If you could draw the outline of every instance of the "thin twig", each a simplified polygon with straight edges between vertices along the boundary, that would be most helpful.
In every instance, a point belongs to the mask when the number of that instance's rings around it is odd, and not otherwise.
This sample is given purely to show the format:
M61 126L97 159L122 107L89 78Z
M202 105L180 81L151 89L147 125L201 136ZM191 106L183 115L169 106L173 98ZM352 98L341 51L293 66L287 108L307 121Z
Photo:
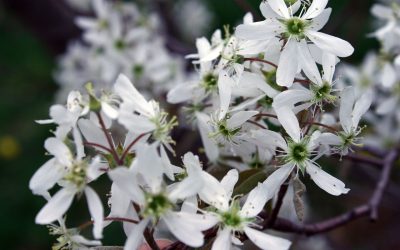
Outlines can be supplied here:
M132 147L141 139L146 135L148 134L146 133L144 133L140 135L133 141L127 146L120 158L121 163L122 162L124 162L125 158L129 152Z
M95 147L100 148L112 154L112 150L102 145L90 142L84 142L84 145L87 146Z
M100 125L102 130L106 137L106 139L109 145L111 152L112 155L116 163L121 164L120 160L117 153L112 139L109 133L108 132L103 119L100 113L101 112L97 112L96 114L98 118L99 122Z
M288 188L288 184L286 183L284 183L280 188L279 193L278 191L278 196L276 204L272 212L270 217L268 219L267 223L267 227L272 227L275 223L283 203L283 200L287 192Z

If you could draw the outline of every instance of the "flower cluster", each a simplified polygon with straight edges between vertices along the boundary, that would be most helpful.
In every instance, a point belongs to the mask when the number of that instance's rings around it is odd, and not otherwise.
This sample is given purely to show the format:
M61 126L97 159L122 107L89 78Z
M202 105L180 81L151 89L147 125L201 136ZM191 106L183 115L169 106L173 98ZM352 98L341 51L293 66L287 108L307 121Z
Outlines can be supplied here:
M400 90L399 86L400 80L400 74L398 73L400 68L400 46L398 42L400 38L399 27L400 29L400 3L397 1L386 1L389 3L381 4L376 4L372 6L371 13L376 19L378 29L370 34L370 37L377 39L381 45L379 52L372 51L368 53L361 66L357 67L350 65L343 65L340 69L342 77L342 84L354 86L356 90L356 97L365 92L370 92L373 97L373 108L367 114L368 122L374 130L365 139L365 143L373 146L386 147L390 147L397 143L400 138L400 134L398 128L400 121L400 114L397 108L400 103Z
M261 2L260 9L265 21L254 22L251 14L246 14L243 23L233 30L226 26L223 31L217 29L210 40L203 37L196 40L197 53L188 55L198 72L190 81L174 86L167 94L168 102L182 105L183 126L190 125L198 129L203 145L209 164L202 164L197 156L191 152L184 154L179 165L172 160L176 143L170 133L178 124L178 118L168 114L156 100L149 100L137 90L143 83L131 68L140 64L142 73L155 63L156 67L151 76L165 73L164 68L144 53L145 49L129 46L136 39L151 39L147 29L127 30L121 27L132 21L124 16L137 10L130 5L115 9L102 1L96 1L99 19L80 18L77 23L86 29L84 38L95 47L99 56L110 56L117 61L103 60L113 66L100 72L109 76L120 73L113 85L106 91L99 91L100 86L87 83L84 90L74 90L69 93L66 105L55 105L50 108L50 119L37 122L44 124L55 124L54 136L46 140L45 147L51 157L31 178L30 187L34 194L43 196L47 201L36 217L36 223L50 225L51 233L59 237L55 249L78 249L100 244L103 228L116 221L122 222L127 236L124 249L138 249L145 241L150 245L154 243L153 232L162 232L195 249L210 243L213 249L230 249L248 239L261 249L288 249L291 244L289 240L264 233L266 215L271 212L267 204L276 196L282 185L295 183L294 189L304 186L299 179L309 176L318 187L334 196L348 193L349 189L343 182L326 172L318 163L319 158L336 154L340 157L347 154L362 143L360 121L372 103L372 93L361 88L337 84L335 71L341 57L351 56L354 47L342 39L320 32L328 20L331 13L327 0L301 1L268 0ZM84 193L92 220L78 227L68 228L65 223L66 214L74 200L81 199ZM93 183L101 181L103 175L111 181L108 217L101 198L94 190ZM80 237L80 232L93 224L93 241ZM74 82L91 80L71 71L70 74L77 78ZM212 172L224 166L225 170L218 180Z
M54 76L61 87L58 99L63 100L70 90L82 89L86 82L93 82L99 89L110 90L117 76L122 73L135 80L136 85L148 94L155 95L166 90L176 82L183 78L183 60L172 54L166 48L164 40L159 34L160 26L158 15L152 14L146 14L147 10L139 7L133 3L115 2L103 0L92 0L95 17L88 17L84 16L76 18L76 25L83 30L82 41L75 41L71 43L66 54L59 59L59 69Z

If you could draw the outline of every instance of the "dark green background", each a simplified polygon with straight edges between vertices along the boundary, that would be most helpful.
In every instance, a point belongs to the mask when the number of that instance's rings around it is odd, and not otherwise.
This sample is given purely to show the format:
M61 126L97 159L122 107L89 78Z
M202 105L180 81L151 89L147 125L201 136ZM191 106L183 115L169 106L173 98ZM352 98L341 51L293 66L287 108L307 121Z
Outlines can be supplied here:
M53 97L57 88L52 76L56 66L56 55L63 51L66 40L80 34L71 26L71 19L60 16L59 22L52 25L42 20L58 20L51 8L50 1L31 0L34 4L21 0L0 1L0 141L7 137L14 139L20 149L14 157L5 158L0 151L0 249L49 249L54 239L49 237L46 227L34 225L34 216L45 203L41 198L33 196L28 188L28 181L34 172L47 158L44 154L43 143L45 138L50 136L49 127L35 124L34 119L48 118L48 108L53 102ZM400 240L396 238L399 210L393 201L398 196L392 186L384 201L384 211L382 220L372 226L365 218L343 229L329 233L327 239L333 249L396 249ZM323 30L351 42L356 49L355 55L345 60L354 63L359 62L368 50L377 48L377 43L372 39L366 38L366 34L372 30L369 9L373 1L369 0L331 0L329 5L334 9L329 25ZM373 172L368 175L355 173L344 167L348 180L355 182L349 195L336 198L327 195L309 184L310 201L314 208L312 212L314 220L331 216L363 202L371 190L373 177L378 172ZM209 33L225 24L237 24L244 13L233 0L207 0L207 5L215 16L214 26L210 28ZM106 243L121 244L123 239L121 231L117 224L106 231ZM81 217L89 219L86 208L84 214L79 213L79 208L84 207L85 203L74 206L76 221L82 221ZM258 9L258 0L249 0L254 9ZM295 245L294 249L301 249L300 245ZM70 23L64 24L66 19Z

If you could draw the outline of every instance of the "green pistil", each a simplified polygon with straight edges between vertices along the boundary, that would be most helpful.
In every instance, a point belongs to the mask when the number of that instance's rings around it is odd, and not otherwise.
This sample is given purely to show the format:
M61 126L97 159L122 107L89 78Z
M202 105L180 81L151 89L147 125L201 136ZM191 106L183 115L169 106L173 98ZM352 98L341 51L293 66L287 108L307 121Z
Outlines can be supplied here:
M288 6L290 6L296 3L298 1L296 0L284 0L285 4Z
M82 188L86 183L87 179L86 181L87 167L88 167L87 162L83 161L83 162L76 163L72 166L70 171L63 179L71 183L75 184L78 189Z
M259 100L258 103L261 106L265 108L271 108L273 103L273 98L271 98L267 96L265 96L265 97Z
M305 36L304 32L308 25L308 22L297 17L294 17L283 22L286 26L286 37L294 36L301 39L305 38Z
M166 211L172 208L174 206L164 194L155 194L157 195L148 194L146 197L146 205L143 211L143 215L146 217L150 216L153 217L158 218Z
M226 139L226 140L231 141L234 136L241 130L241 127L240 127L233 129L229 129L227 125L226 119L225 119L218 122L217 127L218 131L215 131L217 132L211 134L211 136L215 136L220 135Z
M119 39L120 40L116 40L114 44L115 48L119 49L117 50L122 50L125 49L126 45L126 44L123 40Z
M137 65L134 65L132 70L134 75L136 79L140 79L142 76L144 72L144 66L139 64L135 64Z
M210 73L204 76L202 80L202 85L205 90L209 92L215 91L217 89L218 85L218 80L216 76Z
M331 94L332 88L330 84L328 83L324 83L322 86L314 85L311 86L311 89L314 95L313 100L311 100L315 103L320 103L324 101L329 102L327 103L332 103L336 100L336 96L335 96Z
M243 226L243 223L246 222L246 219L241 217L239 214L240 210L240 206L238 201L234 200L236 201L231 202L233 203L229 211L228 211L221 213L220 214L221 221L223 224L223 226L229 227L233 229L241 230Z
M288 153L284 158L285 163L295 163L302 171L305 169L306 163L310 156L310 153L308 149L309 138L307 137L301 141L297 143L297 142L290 141L288 144Z

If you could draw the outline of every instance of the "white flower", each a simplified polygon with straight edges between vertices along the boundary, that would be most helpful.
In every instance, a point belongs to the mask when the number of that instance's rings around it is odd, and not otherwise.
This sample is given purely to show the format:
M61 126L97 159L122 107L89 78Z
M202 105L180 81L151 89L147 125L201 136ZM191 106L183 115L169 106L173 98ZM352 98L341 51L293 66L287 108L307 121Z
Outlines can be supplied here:
M360 138L358 137L362 130L363 129L358 126L362 116L368 111L372 102L372 92L368 91L356 100L354 89L352 87L348 87L343 90L341 97L340 111L339 113L340 123L343 129L343 131L335 135L329 133L325 133L321 138L321 143L326 143L326 144L339 146L339 150L346 155L353 145L360 146Z
M216 208L216 212L209 212L210 216L206 218L211 222L214 221L219 227L217 235L212 247L213 250L227 249L231 249L232 244L242 244L238 238L236 238L238 233L245 233L253 243L262 249L289 249L291 244L288 240L263 233L253 228L260 227L255 223L257 216L262 210L269 197L267 186L260 184L250 192L244 205L241 208L238 201L231 197L234 187L238 180L238 174L237 170L230 170L223 179L219 182L213 177L209 178L204 187L205 189L210 185L215 186L215 189L220 191L209 196L205 199L200 196L202 200Z
M39 224L48 224L61 218L69 208L76 194L84 192L88 203L90 213L94 221L93 233L96 239L102 238L103 220L103 209L101 201L97 194L91 187L87 186L87 183L96 179L101 173L100 169L104 166L98 158L93 159L89 165L87 160L83 159L84 155L82 141L78 132L75 129L74 136L77 153L75 159L68 147L60 140L56 138L49 138L46 142L45 146L55 157L51 163L55 163L56 165L49 164L49 162L42 166L32 178L30 184L31 189L35 192L42 193L47 189L49 189L59 180L62 187L54 196L49 199L47 203L40 211L37 215L35 221ZM49 172L49 166L58 169ZM44 183L48 180L50 184ZM60 165L63 169L61 171Z
M302 57L311 60L312 58L309 51L311 46L307 44L308 40L324 52L328 52L340 57L346 57L352 54L354 50L352 46L347 42L341 39L319 32L318 31L327 23L332 9L325 9L328 0L315 0L303 15L299 16L294 16L298 9L299 5L297 4L287 7L285 1L281 0L270 0L262 2L260 7L264 15L267 20L245 25L239 25L236 31L236 35L240 38L252 40L269 40L276 36L279 36L287 40L282 52L279 62L277 73L277 83L282 86L291 86L297 72L298 68L303 66L298 59ZM273 16L270 16L271 12Z
M206 220L203 215L184 212L178 212L174 211L174 207L178 200L183 200L196 194L203 186L202 179L195 173L189 175L180 182L173 184L170 188L166 188L162 178L164 170L163 169L162 159L157 154L155 146L147 146L146 149L137 152L138 156L130 170L122 167L112 170L109 174L115 185L126 194L129 199L139 205L141 210L140 213L144 219L131 231L125 244L125 249L135 249L139 246L143 239L142 233L151 220L155 221L162 220L167 226L173 235L186 244L193 247L199 247L203 245L204 240L201 232L211 227L210 222ZM143 184L143 190L138 184L138 182ZM195 167L193 170L197 171Z
M154 139L162 143L170 149L169 143L173 141L172 140L169 135L170 131L177 123L174 117L169 121L167 119L167 114L161 110L158 103L153 100L152 101L148 101L140 94L127 77L121 74L116 81L114 88L116 93L122 98L122 103L119 110L118 121L133 133L139 134L152 133Z
M399 22L400 8L399 3L393 2L391 6L387 6L380 4L374 4L371 9L371 13L376 17L386 22L383 26L373 33L372 35L381 41L385 50L388 51L394 48L398 47L398 40L400 37Z
M298 121L294 113L289 110L284 110L288 107L284 107L277 111L277 113L280 122L290 137L286 140L278 133L267 130L258 130L253 132L253 137L257 140L259 145L269 148L272 146L279 148L283 150L281 156L283 163L264 183L268 186L268 190L271 190L272 195L276 194L280 187L296 168L296 175L299 169L302 173L307 172L315 183L322 189L332 195L346 194L349 190L345 186L343 182L330 175L317 166L312 157L314 155L316 160L320 155L315 155L315 150L320 144L319 133L315 133L310 137L302 137Z

